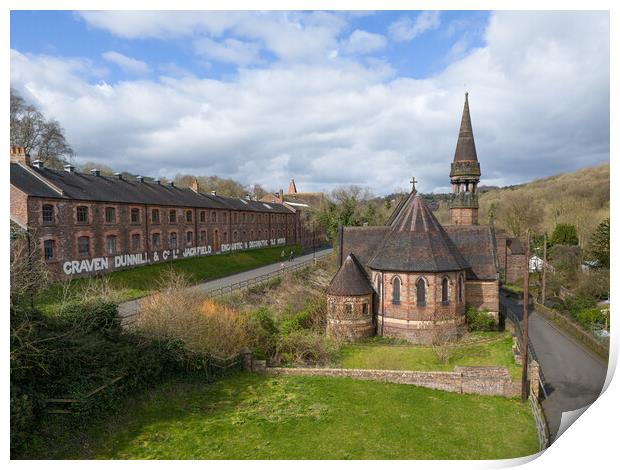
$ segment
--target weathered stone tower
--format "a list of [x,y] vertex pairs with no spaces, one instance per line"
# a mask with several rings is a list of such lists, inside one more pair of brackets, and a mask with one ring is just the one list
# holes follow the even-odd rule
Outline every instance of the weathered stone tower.
[[356,339],[374,335],[375,329],[373,310],[373,289],[365,271],[353,254],[349,254],[330,283],[327,292],[327,334],[342,339]]
[[452,188],[452,195],[450,204],[451,216],[451,223],[457,225],[478,225],[478,201],[477,186],[479,182],[481,173],[476,151],[470,116],[468,100],[468,93],[466,93],[464,107],[456,149],[450,173]]

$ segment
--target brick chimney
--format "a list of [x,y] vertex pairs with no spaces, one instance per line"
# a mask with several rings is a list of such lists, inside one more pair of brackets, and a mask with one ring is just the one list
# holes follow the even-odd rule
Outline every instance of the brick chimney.
[[13,163],[19,163],[30,166],[31,165],[30,156],[26,151],[25,147],[11,146],[10,149],[10,161]]
[[191,188],[194,192],[199,193],[200,188],[199,183],[197,179],[198,178],[194,178],[193,182],[192,180]]

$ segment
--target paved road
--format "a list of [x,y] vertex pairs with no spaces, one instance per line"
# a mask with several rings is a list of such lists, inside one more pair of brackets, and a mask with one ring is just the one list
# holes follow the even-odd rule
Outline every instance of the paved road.
[[[280,269],[283,263],[286,267],[295,266],[310,260],[314,257],[311,252],[310,254],[299,256],[291,261],[279,262],[239,273],[205,282],[190,288],[205,293],[211,290],[232,285],[237,283],[255,278],[262,275],[274,273]],[[136,313],[141,299],[137,299],[119,304],[119,316],[122,318],[130,316]],[[332,248],[316,251],[316,258],[325,256],[331,252]]]
[[[549,425],[552,442],[556,435],[560,424],[562,412],[574,410],[587,406],[594,402],[599,395],[603,387],[607,371],[607,364],[592,352],[534,311],[529,316],[529,335],[544,374],[546,382],[546,389],[548,396],[542,403]],[[516,300],[501,296],[501,303],[518,315],[518,319],[522,319],[522,305],[518,304]]]

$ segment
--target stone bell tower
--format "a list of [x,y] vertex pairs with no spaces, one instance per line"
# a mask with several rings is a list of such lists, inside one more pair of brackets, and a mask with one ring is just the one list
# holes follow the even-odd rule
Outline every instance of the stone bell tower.
[[465,93],[465,101],[457,144],[450,174],[452,189],[452,194],[450,203],[451,223],[457,225],[478,225],[478,201],[477,186],[479,182],[481,173],[476,151],[470,116],[468,100],[468,93]]

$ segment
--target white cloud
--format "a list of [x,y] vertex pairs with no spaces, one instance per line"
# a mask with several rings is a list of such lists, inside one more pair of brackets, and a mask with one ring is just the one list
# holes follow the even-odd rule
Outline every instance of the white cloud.
[[385,37],[381,35],[357,29],[352,33],[344,43],[344,47],[347,52],[351,54],[366,54],[378,51],[382,49],[387,45],[387,41]]
[[[11,85],[43,110],[45,114],[60,121],[80,161],[97,160],[114,168],[150,175],[171,176],[179,172],[226,176],[278,190],[294,175],[301,190],[329,189],[342,184],[367,184],[379,194],[407,186],[411,175],[415,175],[423,192],[446,187],[458,131],[465,89],[470,90],[470,105],[483,183],[510,184],[609,160],[609,15],[597,12],[499,12],[491,15],[484,47],[474,49],[433,77],[418,80],[396,77],[389,64],[375,60],[361,62],[337,56],[326,61],[331,39],[316,49],[312,43],[304,54],[302,38],[335,37],[312,28],[339,30],[342,26],[328,18],[299,19],[295,14],[284,19],[283,36],[296,39],[290,49],[282,46],[284,60],[266,67],[240,70],[236,77],[219,80],[175,75],[107,84],[102,70],[93,74],[87,61],[11,52]],[[300,57],[313,57],[321,51],[324,60],[293,60]],[[274,40],[277,30],[272,35],[261,33],[262,40]]]
[[115,51],[107,51],[101,55],[107,61],[115,64],[128,73],[138,75],[145,75],[151,72],[148,64],[144,62],[127,56]]
[[229,38],[221,41],[215,41],[206,37],[198,40],[194,43],[195,51],[199,54],[208,58],[223,62],[235,64],[243,66],[255,63],[260,62],[260,45],[256,43],[241,41],[233,38]]
[[402,42],[411,40],[429,30],[438,28],[440,24],[440,13],[437,11],[423,11],[413,20],[408,15],[401,18],[390,25],[388,29],[390,37],[396,41]]

